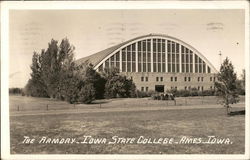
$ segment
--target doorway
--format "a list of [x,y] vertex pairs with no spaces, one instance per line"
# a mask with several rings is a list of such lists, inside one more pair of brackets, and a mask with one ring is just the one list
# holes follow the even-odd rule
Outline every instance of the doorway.
[[164,92],[164,85],[155,85],[155,91],[158,92]]

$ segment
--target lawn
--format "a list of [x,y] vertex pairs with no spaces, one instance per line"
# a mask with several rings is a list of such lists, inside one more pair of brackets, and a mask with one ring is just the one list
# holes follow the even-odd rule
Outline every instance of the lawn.
[[[141,110],[135,111],[124,111],[111,112],[108,110],[104,112],[94,112],[88,113],[49,115],[44,114],[38,115],[10,116],[10,127],[11,149],[11,154],[26,154],[30,153],[37,154],[101,154],[243,154],[245,143],[245,115],[225,116],[225,109],[218,105],[218,108],[208,108],[178,109]],[[111,140],[111,136],[127,137],[125,138],[133,137],[137,138],[141,136],[156,139],[165,137],[172,138],[178,141],[184,136],[192,138],[201,138],[206,139],[210,136],[214,136],[222,138],[229,138],[232,143],[228,144],[196,144],[192,143],[186,144],[139,144],[135,143],[129,144],[79,144],[75,143],[71,144],[45,144],[41,143],[27,144],[22,143],[24,136],[28,136],[37,140],[44,136],[51,138],[75,138],[80,142],[88,135],[97,138],[104,138]],[[103,103],[103,106],[114,103],[119,107],[129,106],[126,100],[121,99],[115,101]],[[37,101],[30,99],[29,106],[39,104],[44,106],[43,101],[51,101],[47,99],[40,99]],[[153,107],[154,103],[149,100],[147,102],[144,98],[144,105]],[[244,104],[240,107],[233,108],[236,110],[244,110]],[[164,102],[155,101],[156,106]],[[61,104],[67,106],[64,102],[53,102]],[[135,99],[139,103],[141,100]],[[143,107],[142,103],[139,107]],[[76,107],[84,107],[80,105]],[[13,100],[11,103],[14,106]]]

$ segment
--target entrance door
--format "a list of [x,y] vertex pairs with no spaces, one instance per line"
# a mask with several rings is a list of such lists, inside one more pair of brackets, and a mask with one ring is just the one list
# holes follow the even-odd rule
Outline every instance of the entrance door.
[[155,85],[155,91],[158,92],[164,92],[164,85]]

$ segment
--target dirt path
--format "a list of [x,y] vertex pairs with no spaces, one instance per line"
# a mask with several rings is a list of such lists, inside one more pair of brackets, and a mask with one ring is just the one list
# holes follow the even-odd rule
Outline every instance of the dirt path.
[[[85,109],[83,108],[79,109],[79,108],[74,109],[70,109],[52,110],[47,110],[49,111],[44,110],[40,110],[24,111],[12,111],[10,112],[10,116],[23,116],[42,115],[50,115],[69,114],[73,114],[92,113],[113,112],[129,112],[133,111],[137,112],[142,111],[148,111],[165,110],[192,109],[197,109],[216,108],[220,108],[223,106],[219,105],[192,105],[188,106],[164,106],[158,107],[160,106],[148,107],[134,107],[128,108],[128,107],[108,108],[98,108],[88,109],[90,108]],[[240,107],[244,108],[245,107],[245,103],[240,103],[233,106],[234,107]]]

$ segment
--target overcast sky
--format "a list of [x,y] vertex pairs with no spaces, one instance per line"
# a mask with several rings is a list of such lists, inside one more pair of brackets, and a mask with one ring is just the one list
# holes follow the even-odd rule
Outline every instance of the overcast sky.
[[198,50],[219,70],[220,59],[218,54],[221,50],[223,60],[227,55],[235,67],[237,74],[240,75],[244,66],[244,10],[228,10],[224,9],[218,10],[190,10],[184,9],[174,10],[167,9],[165,10],[69,10],[65,11],[61,10],[14,10],[10,11],[10,26],[9,30],[10,34],[10,69],[9,73],[10,83],[10,87],[24,87],[30,77],[30,68],[33,51],[40,52],[41,49],[47,49],[49,41],[53,38],[60,42],[63,38],[67,37],[71,43],[76,47],[75,54],[75,58],[78,59],[92,54],[111,46],[138,36],[154,33],[166,34],[180,39],[191,45]]

